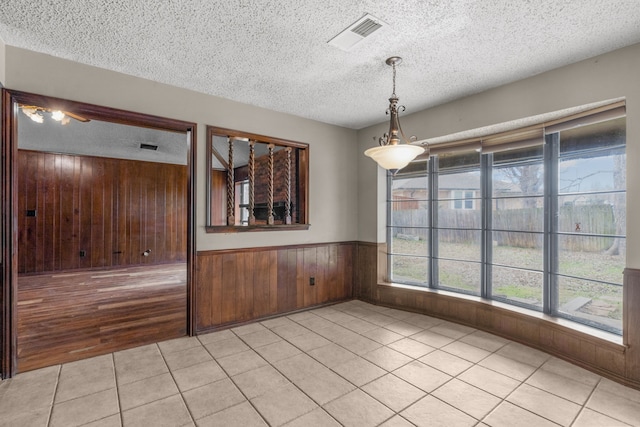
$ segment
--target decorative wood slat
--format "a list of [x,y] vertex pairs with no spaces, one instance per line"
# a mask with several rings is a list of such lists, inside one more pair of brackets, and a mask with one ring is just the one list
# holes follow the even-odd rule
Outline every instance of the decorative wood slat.
[[228,138],[228,162],[226,182],[226,187],[227,199],[226,203],[227,211],[227,225],[231,226],[235,225],[235,193],[234,164],[234,146],[232,138]]
[[274,225],[274,210],[273,212],[274,204],[274,148],[275,148],[274,144],[268,144],[268,183],[267,216],[267,225]]
[[248,212],[249,210],[248,223],[250,225],[255,225],[256,220],[255,215],[255,148],[256,140],[249,140],[249,169],[248,173],[249,177],[249,203]]
[[[347,242],[305,245],[290,247],[255,248],[199,252],[197,258],[197,332],[204,331],[322,304],[351,298],[354,272],[353,264],[356,243]],[[315,286],[310,286],[309,279],[315,277]]]

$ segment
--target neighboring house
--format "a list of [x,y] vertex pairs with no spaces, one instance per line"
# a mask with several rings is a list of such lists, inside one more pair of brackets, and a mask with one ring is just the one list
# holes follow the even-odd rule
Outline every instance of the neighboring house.
[[[439,175],[438,190],[438,197],[441,208],[461,210],[478,210],[480,206],[480,197],[481,197],[479,180],[475,177],[470,175],[448,174]],[[400,203],[394,203],[394,210],[409,210],[427,207],[427,180],[423,177],[415,177],[417,178],[399,179],[394,183],[393,200]],[[496,209],[519,209],[524,208],[522,199],[517,197],[522,194],[518,185],[505,181],[494,181],[494,194],[497,198],[494,201]],[[542,207],[542,199],[539,199],[537,207]]]

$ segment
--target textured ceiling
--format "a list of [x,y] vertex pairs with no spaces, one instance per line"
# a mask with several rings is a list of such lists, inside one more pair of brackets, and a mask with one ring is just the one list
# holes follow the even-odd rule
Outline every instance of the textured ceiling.
[[[187,133],[172,132],[154,129],[130,126],[93,120],[84,123],[74,120],[63,126],[59,123],[50,119],[49,114],[45,113],[45,120],[41,123],[36,123],[23,114],[18,114],[18,145],[20,149],[60,153],[127,159],[160,163],[187,164]],[[146,144],[158,146],[156,150],[141,149],[139,144]]]
[[[637,0],[341,0],[46,0],[10,0],[0,7],[0,36],[6,44],[40,52],[266,108],[356,129],[386,120],[387,99],[391,93],[391,69],[383,63],[388,56],[399,55],[405,59],[398,69],[397,95],[410,113],[632,44],[640,42],[640,6]],[[388,24],[346,52],[328,45],[327,41],[368,12]]]

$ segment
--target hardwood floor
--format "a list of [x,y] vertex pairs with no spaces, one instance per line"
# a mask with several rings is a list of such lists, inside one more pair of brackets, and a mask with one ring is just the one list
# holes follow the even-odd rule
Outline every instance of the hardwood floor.
[[21,372],[107,353],[136,346],[186,335],[186,263],[179,264],[149,265],[124,268],[20,276],[18,280],[18,371]]

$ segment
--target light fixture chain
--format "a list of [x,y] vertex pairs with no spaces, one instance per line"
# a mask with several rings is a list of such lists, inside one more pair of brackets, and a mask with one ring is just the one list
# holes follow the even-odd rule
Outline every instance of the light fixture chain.
[[393,73],[393,88],[392,97],[395,98],[396,96],[396,66],[395,61],[392,65]]

